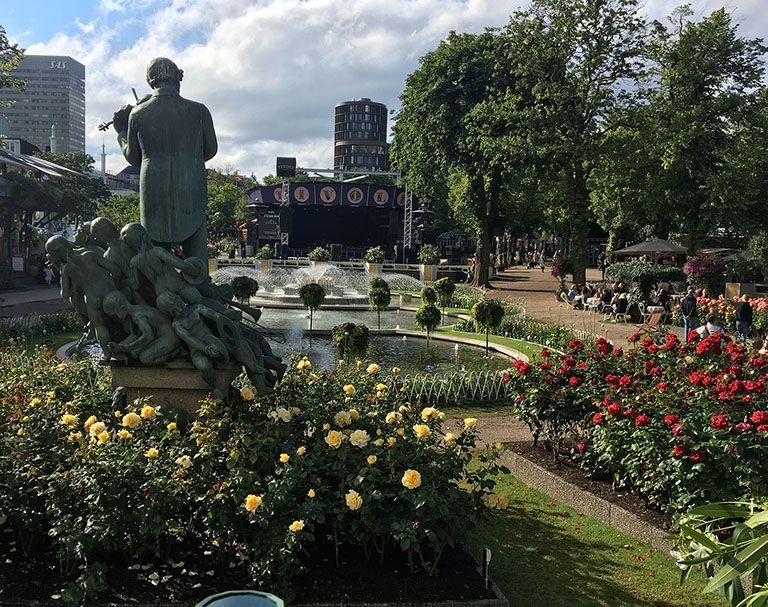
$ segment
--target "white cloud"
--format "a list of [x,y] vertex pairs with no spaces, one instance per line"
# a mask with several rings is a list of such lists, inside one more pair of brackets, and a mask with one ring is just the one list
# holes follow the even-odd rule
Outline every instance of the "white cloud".
[[[419,58],[452,30],[478,32],[489,26],[503,25],[524,0],[100,0],[100,16],[73,35],[58,34],[46,43],[31,45],[26,52],[68,54],[87,65],[87,150],[97,157],[103,138],[107,145],[109,171],[118,171],[124,166],[112,130],[106,136],[95,128],[99,122],[109,120],[117,107],[132,100],[131,87],[135,87],[140,96],[149,91],[144,79],[147,62],[155,56],[171,56],[185,72],[181,95],[203,102],[211,109],[220,142],[218,155],[210,163],[213,167],[232,163],[242,171],[260,176],[273,171],[275,155],[296,155],[301,166],[331,166],[333,159],[333,110],[338,101],[366,96],[396,109],[406,75],[417,67]],[[766,17],[760,9],[763,0],[739,0],[734,16],[744,23],[742,34],[758,36],[760,27],[765,31]],[[644,10],[649,16],[661,18],[673,8],[667,0],[647,0]],[[698,0],[693,3],[698,14],[710,12],[714,6],[710,0]]]

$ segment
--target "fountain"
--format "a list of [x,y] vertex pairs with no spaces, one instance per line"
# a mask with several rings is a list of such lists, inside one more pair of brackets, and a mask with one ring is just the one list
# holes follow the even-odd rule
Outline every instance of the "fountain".
[[[345,307],[367,308],[370,276],[358,270],[344,269],[331,264],[317,264],[319,265],[296,268],[274,268],[266,273],[259,267],[228,266],[217,270],[212,276],[213,281],[217,283],[228,282],[236,276],[247,276],[257,281],[259,285],[259,291],[253,299],[256,305],[270,307],[293,307],[302,305],[298,294],[299,288],[305,284],[316,282],[326,289],[324,308]],[[385,273],[380,275],[388,284],[393,291],[418,291],[424,286],[422,282],[410,276],[396,273]]]

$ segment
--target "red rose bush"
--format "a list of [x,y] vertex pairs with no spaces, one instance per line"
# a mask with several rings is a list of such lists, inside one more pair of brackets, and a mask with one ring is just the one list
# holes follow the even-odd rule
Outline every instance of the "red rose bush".
[[574,340],[565,347],[562,355],[548,350],[539,360],[518,366],[512,376],[517,392],[513,402],[516,414],[530,426],[535,439],[560,459],[579,463],[589,474],[612,479],[616,488],[637,493],[654,506],[676,515],[691,504],[736,499],[744,495],[765,496],[768,480],[768,359],[735,343],[725,336],[714,335],[685,345],[673,334],[652,337],[636,334],[629,337],[630,348],[625,351],[600,338],[592,348]]

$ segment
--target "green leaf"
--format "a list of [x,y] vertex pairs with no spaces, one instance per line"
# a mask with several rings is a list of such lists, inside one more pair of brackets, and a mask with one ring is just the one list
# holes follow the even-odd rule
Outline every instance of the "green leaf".
[[753,515],[744,522],[745,525],[752,528],[768,523],[768,509],[757,513]]
[[683,534],[714,552],[721,552],[723,548],[703,533],[685,525],[681,525],[680,527]]
[[749,505],[742,502],[722,502],[718,503],[706,504],[692,508],[688,513],[686,518],[696,517],[717,518],[745,518],[749,516],[750,512]]
[[704,589],[705,593],[714,591],[743,574],[753,569],[768,553],[768,535],[756,539],[748,545],[726,563],[721,568],[709,582]]

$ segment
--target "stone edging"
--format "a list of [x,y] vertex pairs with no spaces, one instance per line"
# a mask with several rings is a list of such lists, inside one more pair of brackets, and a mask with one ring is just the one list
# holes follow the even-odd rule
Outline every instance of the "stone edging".
[[616,529],[639,539],[655,548],[666,552],[673,548],[668,532],[643,520],[636,515],[565,480],[522,456],[507,450],[502,459],[503,463],[509,467],[512,474],[530,487],[539,490],[571,507]]
[[[433,333],[430,337],[434,340],[456,343],[478,347],[485,348],[485,339],[475,339],[458,336],[439,333]],[[528,356],[513,348],[491,342],[489,342],[489,350],[499,353],[513,359],[520,359],[527,363],[529,359]],[[426,334],[422,332],[409,330],[400,329],[395,331],[395,335],[401,335],[426,339]]]

